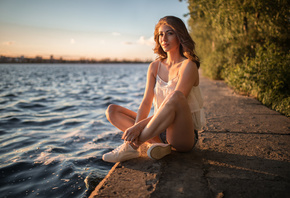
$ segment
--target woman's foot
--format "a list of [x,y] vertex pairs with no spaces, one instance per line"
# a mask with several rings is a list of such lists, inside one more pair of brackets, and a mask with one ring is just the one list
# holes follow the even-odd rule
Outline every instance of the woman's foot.
[[171,153],[171,146],[169,144],[159,143],[154,143],[153,145],[152,143],[147,151],[147,154],[151,159],[158,160]]
[[129,142],[124,142],[124,143],[112,151],[103,155],[102,159],[107,162],[111,162],[113,163],[125,161],[131,159],[136,158],[140,156],[140,153],[138,149],[137,150],[133,149]]

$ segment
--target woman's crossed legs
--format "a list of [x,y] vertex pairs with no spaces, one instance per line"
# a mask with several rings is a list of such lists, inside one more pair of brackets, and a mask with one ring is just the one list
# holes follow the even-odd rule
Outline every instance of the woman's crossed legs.
[[[194,146],[196,140],[194,130],[194,126],[190,109],[186,97],[180,91],[175,91],[167,97],[162,104],[155,115],[152,118],[140,134],[138,139],[139,145],[134,146],[139,146],[146,141],[150,143],[160,143],[161,141],[159,137],[159,134],[166,130],[167,132],[167,140],[170,145],[176,150],[182,152],[186,152],[191,150]],[[130,127],[134,125],[137,113],[123,107],[116,105],[110,105],[107,110],[106,113],[108,119],[113,125],[119,129],[124,132]]]
[[[192,116],[187,100],[183,94],[179,91],[175,91],[167,97],[157,112],[150,121],[144,129],[139,137],[139,142],[144,142],[148,141],[151,143],[156,142],[160,142],[159,134],[166,130],[167,130],[167,140],[169,144],[178,151],[190,151],[195,143],[194,125],[192,120]],[[107,110],[106,113],[108,120],[116,127],[122,131],[125,132],[128,127],[134,126],[137,113],[123,107],[116,105],[110,105]]]

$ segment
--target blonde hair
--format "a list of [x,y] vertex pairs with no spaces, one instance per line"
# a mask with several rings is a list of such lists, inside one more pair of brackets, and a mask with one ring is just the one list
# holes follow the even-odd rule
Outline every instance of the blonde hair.
[[189,59],[194,62],[195,62],[198,68],[200,67],[200,63],[199,59],[195,53],[195,43],[192,39],[188,32],[186,27],[182,20],[177,17],[173,16],[166,16],[162,18],[161,18],[155,27],[154,36],[155,43],[154,54],[155,52],[158,56],[158,60],[159,59],[163,60],[167,58],[167,54],[162,48],[159,42],[159,29],[161,25],[166,25],[172,28],[173,30],[176,34],[180,42],[180,52],[181,56],[182,56]]

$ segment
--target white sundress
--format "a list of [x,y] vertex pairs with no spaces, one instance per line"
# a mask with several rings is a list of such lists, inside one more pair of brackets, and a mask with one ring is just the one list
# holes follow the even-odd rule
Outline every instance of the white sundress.
[[[205,124],[205,118],[203,106],[203,99],[201,91],[199,85],[197,86],[193,86],[187,98],[190,109],[192,114],[192,118],[194,125],[195,130],[201,130],[202,128]],[[158,70],[156,78],[156,82],[154,90],[154,97],[153,101],[154,107],[154,113],[156,113],[158,109],[166,97],[175,90],[177,83],[179,79],[177,75],[174,79],[173,79],[167,82],[163,81],[158,75],[159,69],[161,63],[160,61],[158,68]]]

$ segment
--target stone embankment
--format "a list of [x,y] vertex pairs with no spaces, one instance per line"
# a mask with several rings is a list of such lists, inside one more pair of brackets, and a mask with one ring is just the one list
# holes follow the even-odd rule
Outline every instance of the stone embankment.
[[245,197],[250,198],[263,197],[272,197],[283,198],[290,197],[290,119],[274,111],[269,109],[253,98],[236,94],[221,81],[214,81],[201,77],[201,85],[205,101],[205,107],[207,123],[203,131],[199,131],[199,141],[194,151],[187,153],[173,153],[156,162],[147,157],[145,151],[140,158],[116,164],[107,176],[96,188],[90,197],[194,197],[202,198],[215,197]]

